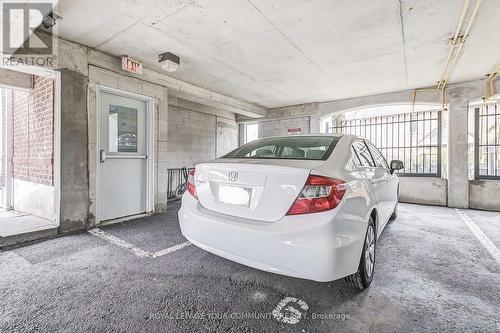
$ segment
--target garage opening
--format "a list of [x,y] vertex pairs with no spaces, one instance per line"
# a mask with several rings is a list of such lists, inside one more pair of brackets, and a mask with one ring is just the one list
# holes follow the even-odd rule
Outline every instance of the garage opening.
[[473,105],[469,110],[469,131],[468,135],[469,143],[469,173],[470,179],[479,180],[500,180],[500,103],[495,99],[484,103]]
[[[382,153],[387,161],[400,160],[404,162],[404,168],[397,172],[401,179],[401,186],[400,201],[416,202],[440,205],[446,205],[447,197],[446,193],[448,124],[447,120],[448,112],[442,109],[440,105],[426,104],[398,104],[390,105],[370,106],[332,114],[322,118],[321,128],[323,132],[353,134],[364,138],[372,142]],[[414,190],[417,183],[419,192]]]
[[405,169],[398,171],[400,176],[425,176],[440,177],[446,173],[446,163],[443,156],[446,152],[447,130],[447,111],[442,111],[440,106],[430,105],[388,105],[363,108],[330,115],[324,118],[322,127],[326,133],[343,133],[357,135],[373,142],[387,160],[399,159],[405,163]]
[[54,80],[48,77],[33,75],[31,89],[0,88],[1,133],[0,138],[1,145],[0,202],[0,234],[2,243],[8,242],[9,237],[43,231],[47,234],[56,233],[57,228],[55,211],[54,160]]

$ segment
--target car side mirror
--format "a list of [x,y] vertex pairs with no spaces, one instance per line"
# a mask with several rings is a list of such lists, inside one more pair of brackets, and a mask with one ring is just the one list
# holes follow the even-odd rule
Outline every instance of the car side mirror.
[[402,161],[398,160],[392,160],[390,164],[391,174],[395,173],[394,172],[394,171],[403,169],[404,167],[404,163]]

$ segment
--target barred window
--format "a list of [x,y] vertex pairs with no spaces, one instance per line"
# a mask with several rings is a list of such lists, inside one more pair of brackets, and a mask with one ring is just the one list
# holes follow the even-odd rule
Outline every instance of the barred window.
[[404,176],[428,176],[441,177],[441,133],[442,127],[440,110],[431,110],[372,117],[357,119],[344,119],[342,115],[332,116],[332,125],[328,132],[353,134],[371,141],[380,151],[387,161],[400,160],[404,162],[405,168],[397,173]]
[[475,153],[475,171],[476,179],[500,179],[500,106],[496,103],[489,103],[475,109],[476,116],[475,137],[476,146]]

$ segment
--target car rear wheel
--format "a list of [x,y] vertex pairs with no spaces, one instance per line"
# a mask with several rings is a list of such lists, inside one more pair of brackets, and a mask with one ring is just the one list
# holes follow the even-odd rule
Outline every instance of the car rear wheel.
[[376,236],[374,224],[372,218],[370,218],[366,234],[361,257],[357,272],[345,278],[346,283],[350,286],[363,290],[369,287],[371,283],[373,277],[375,262],[375,258]]

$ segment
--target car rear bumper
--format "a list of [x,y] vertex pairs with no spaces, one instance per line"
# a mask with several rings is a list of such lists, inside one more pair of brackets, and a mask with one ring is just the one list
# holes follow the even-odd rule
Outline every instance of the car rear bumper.
[[195,245],[207,251],[236,262],[258,269],[279,274],[322,282],[331,281],[355,273],[358,267],[367,226],[367,224],[338,212],[338,209],[332,211],[306,215],[286,216],[277,222],[262,222],[228,216],[207,210],[200,205],[196,199],[186,192],[182,199],[182,206],[178,213],[182,234]]

